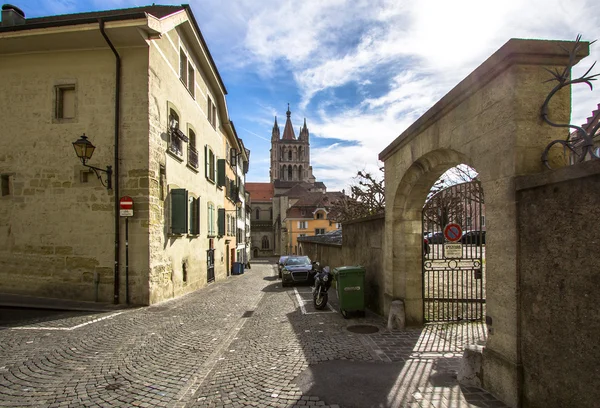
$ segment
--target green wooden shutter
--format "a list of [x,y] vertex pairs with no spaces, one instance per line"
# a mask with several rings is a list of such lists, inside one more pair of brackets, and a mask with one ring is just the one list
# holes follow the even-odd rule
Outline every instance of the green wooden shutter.
[[225,186],[225,178],[226,160],[224,159],[219,159],[217,163],[217,183],[219,187],[221,187]]
[[218,211],[218,236],[224,236],[225,234],[225,209],[223,208],[219,208]]
[[187,219],[188,215],[187,196],[187,191],[184,189],[172,189],[171,192],[171,233],[176,234],[185,234],[187,231]]
[[200,199],[192,198],[190,205],[190,220],[189,233],[197,236],[200,232]]

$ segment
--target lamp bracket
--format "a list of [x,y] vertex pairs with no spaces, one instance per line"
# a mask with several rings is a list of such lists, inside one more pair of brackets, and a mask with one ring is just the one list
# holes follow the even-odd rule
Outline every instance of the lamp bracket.
[[[112,166],[107,166],[107,168],[103,169],[92,166],[85,164],[85,161],[82,160],[84,166],[93,170],[97,177],[100,181],[102,185],[108,189],[112,189]],[[105,173],[107,174],[106,182],[103,180],[101,174],[98,172]]]

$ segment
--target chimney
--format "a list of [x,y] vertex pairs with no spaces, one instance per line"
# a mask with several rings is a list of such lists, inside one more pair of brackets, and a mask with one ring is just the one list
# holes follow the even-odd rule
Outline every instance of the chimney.
[[25,15],[23,11],[17,7],[9,4],[4,4],[2,7],[0,26],[5,27],[12,26],[21,25],[25,24],[26,20],[25,19]]

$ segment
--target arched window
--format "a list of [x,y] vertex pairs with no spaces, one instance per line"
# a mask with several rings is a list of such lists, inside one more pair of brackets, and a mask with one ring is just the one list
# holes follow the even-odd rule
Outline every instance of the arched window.
[[267,236],[263,236],[262,239],[262,249],[269,249],[269,240]]
[[290,149],[288,152],[288,160],[291,161],[292,159],[292,152]]
[[291,165],[290,167],[289,165],[288,170],[287,180],[292,180],[293,174],[292,175],[293,170]]
[[298,171],[298,180],[300,180],[300,182],[303,178],[303,167],[301,166],[299,166]]
[[301,146],[298,149],[298,159],[301,160],[303,159],[303,150]]
[[256,210],[256,219],[258,220],[260,217],[260,211],[258,207]]
[[281,147],[281,159],[282,161],[285,160],[285,148],[283,147]]
[[285,175],[284,166],[282,166],[284,165],[280,166],[280,170],[279,174],[277,178],[279,178],[283,180]]

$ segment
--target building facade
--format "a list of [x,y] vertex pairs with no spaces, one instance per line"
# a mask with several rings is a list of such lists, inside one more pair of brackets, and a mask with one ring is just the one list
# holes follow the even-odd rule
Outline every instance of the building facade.
[[[235,234],[227,236],[225,226],[218,218],[220,209],[235,208],[235,198],[218,182],[223,176],[218,167],[220,157],[227,160],[226,143],[241,151],[227,108],[225,87],[189,6],[155,6],[28,19],[17,7],[4,9],[0,29],[0,73],[5,80],[0,83],[0,116],[6,129],[18,129],[19,137],[0,137],[0,169],[3,191],[0,201],[0,265],[0,292],[69,299],[122,303],[150,304],[191,292],[210,282],[226,278],[229,272],[227,240],[235,242]],[[95,154],[85,165],[98,167],[100,179],[75,156],[72,143],[83,134],[95,145]],[[123,197],[133,200],[133,216],[121,217],[119,202]],[[103,186],[107,181],[106,166],[111,166],[111,190]],[[237,171],[229,166],[228,178]]]

